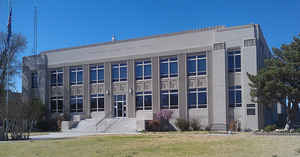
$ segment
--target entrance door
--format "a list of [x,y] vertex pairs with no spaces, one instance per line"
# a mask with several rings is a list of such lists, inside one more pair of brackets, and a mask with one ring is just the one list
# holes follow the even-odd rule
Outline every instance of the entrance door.
[[127,108],[126,99],[126,95],[114,95],[113,99],[114,103],[113,102],[114,106],[114,117],[127,117]]

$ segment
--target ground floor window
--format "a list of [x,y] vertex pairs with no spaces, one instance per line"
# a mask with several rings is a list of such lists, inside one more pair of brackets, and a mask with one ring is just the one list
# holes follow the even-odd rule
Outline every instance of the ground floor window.
[[96,95],[91,95],[90,102],[90,110],[91,112],[95,112],[104,111],[104,94],[94,94]]
[[70,105],[70,112],[83,112],[83,97],[81,96],[71,96]]
[[151,91],[149,92],[137,92],[136,95],[136,110],[152,110],[152,93]]
[[59,113],[63,112],[63,97],[51,97],[50,104],[51,104],[50,107],[50,111],[53,113],[57,112]]
[[233,87],[229,87],[229,107],[241,107],[242,105],[241,106],[242,102],[242,95],[241,86],[231,86]]
[[188,96],[188,102],[189,108],[207,108],[207,88],[196,88],[194,89],[189,89]]
[[160,104],[160,108],[163,109],[177,109],[178,107],[178,90],[163,90],[162,92],[161,90]]

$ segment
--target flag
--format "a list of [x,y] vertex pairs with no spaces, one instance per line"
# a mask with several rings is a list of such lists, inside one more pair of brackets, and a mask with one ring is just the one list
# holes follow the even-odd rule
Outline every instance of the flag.
[[7,43],[9,46],[9,42],[11,35],[11,31],[12,33],[11,29],[11,25],[13,24],[11,24],[12,12],[12,8],[10,8],[8,21],[7,30],[8,28],[7,32],[8,30],[7,39]]

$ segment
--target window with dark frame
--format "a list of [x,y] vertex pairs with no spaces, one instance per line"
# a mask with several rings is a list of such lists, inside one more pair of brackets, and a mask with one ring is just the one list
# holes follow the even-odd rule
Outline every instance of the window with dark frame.
[[188,98],[188,107],[191,108],[207,108],[207,88],[196,88],[194,89],[189,89]]
[[104,83],[104,65],[91,65],[90,68],[90,83]]
[[239,50],[232,50],[228,52],[228,71],[231,72],[240,72],[241,70],[241,51]]
[[169,58],[164,58],[160,60],[160,77],[163,78],[177,77],[178,75],[178,64],[177,57],[171,57]]
[[247,115],[256,115],[256,107],[255,109],[256,105],[254,104],[247,104]]
[[144,92],[137,92],[136,95],[136,110],[152,110],[152,92],[150,91],[146,91]]
[[125,63],[122,63],[118,64],[112,64],[112,81],[115,82],[123,81],[127,81],[127,64]]
[[51,71],[51,86],[62,86],[63,84],[63,70],[60,69],[58,70]]
[[37,72],[33,72],[31,76],[32,84],[31,83],[32,87],[33,88],[38,88],[38,76]]
[[95,112],[104,111],[104,94],[94,94],[96,95],[91,95],[90,100],[90,110],[91,112]]
[[70,70],[70,84],[73,85],[78,85],[83,83],[83,68],[81,67],[72,67]]
[[200,55],[192,56],[188,56],[188,75],[191,76],[206,75],[206,55],[204,54]]
[[146,60],[142,61],[136,61],[135,65],[136,71],[135,69],[136,76],[136,80],[140,80],[151,79],[152,72],[151,61],[149,60]]
[[161,103],[160,108],[163,109],[177,109],[178,107],[178,90],[165,90],[161,91],[161,97],[160,99]]
[[233,87],[229,87],[229,107],[241,107],[242,105],[242,95],[241,86],[231,86]]
[[74,113],[79,112],[83,112],[83,96],[71,96],[70,103],[70,112]]
[[51,97],[50,102],[51,106],[50,107],[50,111],[53,113],[62,113],[63,111],[63,97]]

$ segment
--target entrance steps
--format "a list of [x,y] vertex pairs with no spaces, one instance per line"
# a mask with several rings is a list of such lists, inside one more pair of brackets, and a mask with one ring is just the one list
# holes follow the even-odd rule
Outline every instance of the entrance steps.
[[109,133],[136,133],[137,131],[137,125],[136,118],[91,118],[93,119],[88,119],[82,120],[76,123],[74,123],[72,127],[67,131],[63,131],[66,132],[90,132]]
[[136,133],[137,131],[136,118],[106,118],[100,123],[96,126],[97,132],[110,133]]

